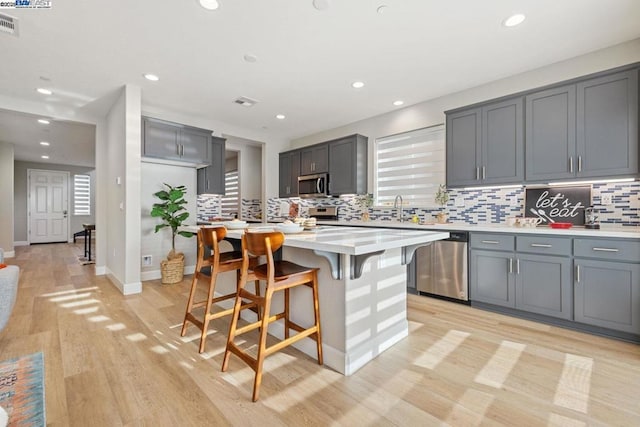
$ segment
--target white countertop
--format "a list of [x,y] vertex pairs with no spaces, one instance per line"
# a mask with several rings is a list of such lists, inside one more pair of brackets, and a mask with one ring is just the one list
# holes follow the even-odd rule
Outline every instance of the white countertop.
[[[406,247],[449,238],[449,233],[445,230],[440,231],[414,230],[367,227],[333,226],[322,226],[314,231],[305,231],[294,234],[286,234],[284,246],[351,255],[362,255],[382,250]],[[252,224],[248,227],[253,230],[273,230],[275,226],[268,224]],[[240,239],[244,230],[228,230],[227,235],[230,238]],[[197,232],[197,226],[182,227],[186,231]]]
[[476,224],[478,225],[457,222],[442,224],[433,223],[421,224],[416,224],[411,222],[385,221],[318,221],[318,224],[347,226],[351,228],[358,227],[388,228],[393,229],[449,231],[490,232],[532,234],[557,235],[563,236],[586,237],[625,238],[640,239],[640,227],[635,227],[601,224],[601,228],[596,230],[586,229],[583,227],[573,227],[569,229],[553,229],[547,226],[527,227],[523,227],[509,226],[501,224]]

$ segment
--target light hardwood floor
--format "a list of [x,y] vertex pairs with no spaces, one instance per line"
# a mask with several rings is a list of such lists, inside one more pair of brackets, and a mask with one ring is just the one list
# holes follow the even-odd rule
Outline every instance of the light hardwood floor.
[[320,365],[295,349],[288,349],[267,359],[259,402],[251,403],[253,371],[233,356],[227,373],[220,373],[228,320],[215,320],[207,342],[207,353],[198,354],[198,331],[191,326],[186,337],[180,338],[180,327],[188,294],[189,276],[179,285],[163,286],[157,281],[144,282],[142,294],[124,297],[105,277],[95,277],[93,265],[82,266],[76,261],[82,245],[55,244],[16,248],[17,257],[7,260],[22,267],[17,303],[7,328],[0,335],[0,360],[38,351],[44,352],[47,423],[53,426],[224,426],[303,426],[307,425],[368,426],[490,425],[529,426],[640,426],[640,346],[481,311],[470,307],[409,295],[410,336],[348,378]]

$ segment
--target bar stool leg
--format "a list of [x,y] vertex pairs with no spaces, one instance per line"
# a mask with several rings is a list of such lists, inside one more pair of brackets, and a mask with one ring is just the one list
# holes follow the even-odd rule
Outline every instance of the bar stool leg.
[[256,359],[255,374],[252,400],[255,402],[259,399],[259,392],[262,379],[263,365],[265,357],[266,347],[266,342],[270,313],[270,309],[273,293],[273,289],[267,289],[264,302],[262,322],[260,330],[260,334],[258,350]]
[[212,300],[214,296],[215,286],[217,278],[217,271],[212,267],[208,292],[204,315],[202,328],[201,339],[199,347],[199,353],[203,353],[205,348],[206,338],[209,323],[211,319],[211,314]]
[[238,293],[234,305],[232,317],[229,330],[225,352],[221,369],[222,373],[227,370],[230,357],[231,353],[230,349],[234,342],[236,333],[237,324],[239,319],[242,302],[242,298],[240,297],[241,291],[244,287],[244,283],[241,282],[239,286]]
[[322,366],[323,362],[322,344],[321,335],[320,319],[319,300],[318,284],[317,275],[317,271],[314,271],[313,275],[312,288],[313,293],[314,313],[315,327],[316,325],[317,331],[315,332],[317,344],[318,364]]
[[284,291],[284,335],[285,339],[288,339],[290,335],[290,327],[289,323],[290,319],[290,308],[289,310],[290,302],[290,290],[291,289],[287,288]]
[[199,279],[199,265],[196,265],[196,270],[193,275],[190,293],[181,331],[181,336],[185,336],[187,328],[188,316],[192,311],[193,307],[196,290]]

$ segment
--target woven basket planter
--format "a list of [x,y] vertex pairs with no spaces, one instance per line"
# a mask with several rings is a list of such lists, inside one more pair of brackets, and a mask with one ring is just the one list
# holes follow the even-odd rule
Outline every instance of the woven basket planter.
[[173,284],[181,282],[183,278],[184,272],[184,253],[178,253],[171,257],[171,253],[169,259],[161,261],[160,268],[161,266],[161,284]]

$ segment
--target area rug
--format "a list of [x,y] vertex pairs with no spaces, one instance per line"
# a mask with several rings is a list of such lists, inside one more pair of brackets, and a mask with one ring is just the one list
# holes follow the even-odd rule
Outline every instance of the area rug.
[[87,257],[78,257],[78,260],[81,265],[86,265],[95,264],[95,260],[93,258],[90,262]]
[[44,371],[43,354],[40,352],[0,362],[0,406],[4,408],[9,416],[9,426],[45,426],[44,383]]

